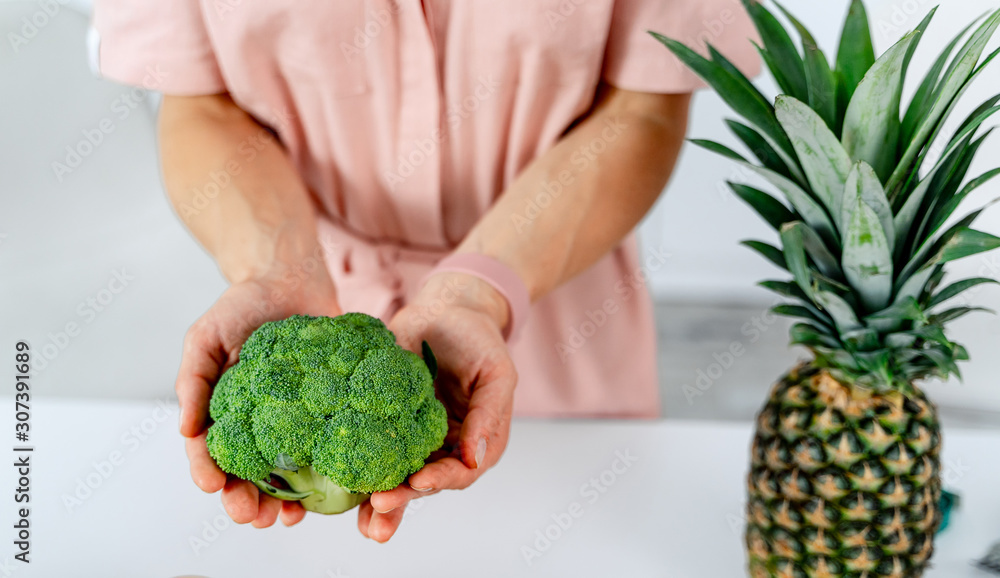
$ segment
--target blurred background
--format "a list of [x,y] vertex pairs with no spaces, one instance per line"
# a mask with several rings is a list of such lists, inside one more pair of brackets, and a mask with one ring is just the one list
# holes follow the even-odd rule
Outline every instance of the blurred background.
[[[173,400],[173,383],[185,330],[223,291],[226,284],[214,264],[184,229],[166,200],[159,177],[155,133],[157,95],[104,81],[92,75],[87,48],[90,4],[87,0],[43,3],[0,0],[0,25],[5,45],[0,51],[0,323],[4,343],[27,338],[41,354],[36,356],[36,396]],[[669,256],[646,273],[657,302],[663,410],[667,418],[751,420],[771,383],[803,353],[787,348],[787,322],[766,313],[774,298],[755,284],[780,272],[736,243],[745,238],[771,239],[772,233],[725,187],[725,180],[754,181],[752,176],[699,149],[687,146],[668,189],[640,229],[645,251]],[[1000,317],[979,314],[955,322],[953,338],[966,344],[974,361],[964,366],[965,382],[930,384],[927,392],[941,407],[945,426],[1000,427],[1000,395],[994,362],[1000,344]],[[942,7],[915,58],[913,70],[924,70],[957,30],[996,4],[995,0],[941,0]],[[869,0],[868,5],[878,52],[883,50],[916,25],[933,3],[929,0]],[[834,47],[847,2],[786,1],[785,5],[813,28],[821,46]],[[702,92],[696,98],[689,135],[739,146],[723,127],[727,109],[712,93]],[[966,95],[947,132],[1000,86],[1000,69],[995,64]],[[1000,277],[1000,252],[959,262],[952,275]],[[991,139],[970,174],[981,174],[1000,158],[1000,139]],[[1000,288],[986,287],[974,295],[979,305],[1000,309]],[[688,43],[725,33],[722,22],[707,22]],[[981,188],[968,202],[976,206],[1000,193],[997,182]],[[982,229],[1000,234],[1000,211],[992,211],[981,222]],[[773,82],[766,76],[759,79],[766,92],[774,93]],[[738,358],[728,353],[735,342],[744,346]]]

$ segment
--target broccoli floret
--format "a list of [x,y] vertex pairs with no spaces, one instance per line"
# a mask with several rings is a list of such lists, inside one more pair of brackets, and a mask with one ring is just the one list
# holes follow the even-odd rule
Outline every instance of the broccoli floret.
[[423,401],[434,393],[429,370],[420,357],[410,351],[399,348],[369,350],[350,377],[348,391],[348,405],[357,411],[385,416],[392,416],[402,414],[412,414]]
[[[440,447],[448,428],[444,407],[432,396],[423,406],[434,405],[436,409],[387,416],[348,409],[341,412],[331,420],[314,448],[313,466],[315,470],[348,487],[357,488],[366,493],[389,490],[395,487],[407,476],[420,468],[431,451]],[[373,455],[378,461],[372,463]]]
[[312,415],[302,403],[266,400],[257,404],[252,415],[252,429],[257,448],[263,456],[277,456],[282,453],[290,457],[296,466],[303,467],[311,464],[313,448],[318,434],[322,432],[326,421]]
[[371,492],[392,489],[421,467],[431,452],[441,447],[448,427],[445,409],[434,395],[432,372],[421,358],[397,345],[393,334],[378,319],[356,312],[335,318],[298,316],[262,325],[243,345],[239,361],[219,378],[210,403],[210,414],[215,423],[208,429],[208,450],[223,471],[256,483],[263,491],[285,500],[299,500],[309,510],[328,514],[344,512],[364,501]]
[[245,373],[249,365],[245,364],[234,366],[224,373],[217,382],[210,400],[210,417],[217,422],[225,413],[232,413],[237,414],[243,418],[248,419],[253,409],[251,386],[252,380],[243,375],[233,378],[241,373]]
[[303,402],[311,413],[316,415],[331,416],[347,405],[347,394],[349,375],[331,371],[316,371],[307,373],[304,377],[300,393]]
[[395,337],[384,325],[380,320],[362,313],[347,313],[332,319],[334,325],[347,329],[356,336],[360,344],[359,348],[364,350],[392,348],[396,345]]
[[259,451],[252,432],[250,420],[235,413],[227,413],[215,422],[209,429],[206,441],[209,452],[223,471],[244,479],[255,480],[265,478],[273,467],[271,461],[266,459]]
[[249,376],[250,387],[252,397],[259,402],[264,399],[268,399],[284,401],[297,401],[300,395],[299,386],[304,372],[301,364],[291,357],[275,357],[268,360],[257,360],[249,363],[245,371]]

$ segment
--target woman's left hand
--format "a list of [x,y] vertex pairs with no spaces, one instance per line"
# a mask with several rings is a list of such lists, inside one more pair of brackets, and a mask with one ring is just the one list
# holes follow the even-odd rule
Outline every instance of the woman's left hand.
[[435,383],[438,395],[449,412],[449,430],[443,447],[432,455],[424,467],[395,489],[376,493],[359,508],[358,526],[362,534],[379,542],[388,541],[398,528],[409,501],[448,489],[465,489],[499,460],[507,444],[517,375],[502,333],[509,316],[506,300],[488,284],[476,277],[458,273],[442,273],[431,277],[414,301],[396,313],[389,325],[401,346],[420,353],[422,341],[427,341],[437,359],[438,373]]

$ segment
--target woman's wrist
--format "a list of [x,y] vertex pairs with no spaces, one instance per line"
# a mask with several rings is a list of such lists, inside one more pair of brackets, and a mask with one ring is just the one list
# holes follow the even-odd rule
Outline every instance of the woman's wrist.
[[429,309],[432,314],[437,310],[450,306],[456,306],[480,312],[492,320],[500,332],[504,333],[511,321],[510,307],[505,297],[489,283],[474,274],[449,271],[440,271],[429,276],[412,304]]
[[246,283],[258,286],[266,295],[267,300],[292,313],[302,313],[336,315],[340,313],[335,286],[329,273],[322,253],[318,248],[313,253],[290,261],[282,260],[246,273],[233,280],[233,284]]

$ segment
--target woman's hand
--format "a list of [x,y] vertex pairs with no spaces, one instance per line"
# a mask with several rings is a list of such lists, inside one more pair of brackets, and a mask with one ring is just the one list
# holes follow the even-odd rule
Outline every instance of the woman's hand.
[[281,276],[273,275],[263,279],[234,283],[190,329],[185,337],[182,359],[176,386],[180,409],[180,431],[186,438],[186,448],[193,480],[204,492],[212,493],[222,490],[222,501],[229,516],[238,524],[250,523],[259,528],[271,526],[279,515],[285,525],[293,525],[303,518],[305,511],[298,502],[283,501],[259,492],[254,483],[226,475],[220,470],[208,452],[206,444],[209,402],[214,385],[221,374],[238,360],[238,352],[251,333],[267,321],[278,320],[297,314],[336,316],[340,313],[333,286],[323,265],[319,263],[313,274],[307,277],[293,271]]
[[497,463],[507,444],[517,375],[502,333],[509,316],[506,300],[488,284],[473,276],[456,273],[442,273],[432,277],[413,302],[399,311],[389,324],[401,346],[419,353],[422,341],[427,341],[436,356],[439,371],[436,381],[437,392],[449,413],[449,429],[443,448],[431,456],[430,462],[394,490],[376,493],[360,507],[358,519],[359,530],[366,536],[380,542],[388,541],[400,525],[405,508],[410,500],[448,489],[464,489],[474,482],[489,468]]

